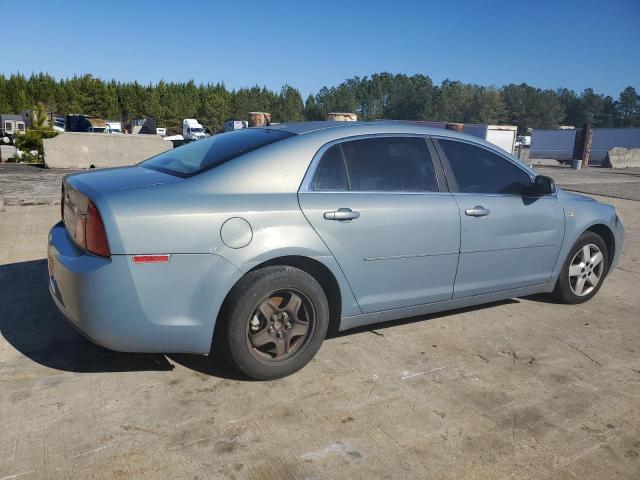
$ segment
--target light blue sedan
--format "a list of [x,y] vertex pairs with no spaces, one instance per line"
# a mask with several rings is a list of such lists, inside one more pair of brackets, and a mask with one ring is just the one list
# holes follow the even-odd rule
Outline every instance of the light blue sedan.
[[548,291],[567,303],[580,303],[593,298],[622,251],[624,229],[613,207],[554,187],[554,183],[492,145],[464,134],[405,123],[358,123],[310,122],[246,129],[214,136],[164,153],[135,166],[73,174],[63,180],[62,220],[49,231],[49,289],[59,309],[93,342],[115,350],[131,352],[184,352],[204,354],[220,348],[240,371],[255,379],[275,379],[300,369],[316,354],[327,332]]

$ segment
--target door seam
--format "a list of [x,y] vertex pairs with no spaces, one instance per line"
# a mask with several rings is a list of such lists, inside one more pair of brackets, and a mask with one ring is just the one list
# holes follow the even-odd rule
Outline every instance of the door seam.
[[[359,309],[364,315],[364,312],[352,287],[350,282],[341,265],[335,255],[319,233],[315,228],[306,215],[306,214],[300,204],[300,192],[298,192],[296,196],[298,206],[300,210],[308,224],[316,234],[321,241],[325,246],[335,261],[346,282]],[[342,312],[340,312],[340,317],[342,320]]]
[[462,214],[460,206],[455,196],[450,192],[451,197],[454,201],[458,209],[459,231],[458,254],[458,256],[456,268],[456,272],[454,276],[454,280],[452,288],[451,300],[454,298],[456,291],[457,276],[459,271],[460,261],[461,256],[462,252],[461,253],[462,237]]

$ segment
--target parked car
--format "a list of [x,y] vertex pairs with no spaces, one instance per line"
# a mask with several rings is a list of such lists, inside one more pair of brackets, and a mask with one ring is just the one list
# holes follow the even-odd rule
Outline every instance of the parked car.
[[58,307],[88,338],[110,349],[132,352],[183,352],[207,354],[220,348],[238,370],[255,379],[275,379],[300,369],[316,354],[328,330],[337,330],[539,293],[553,293],[566,303],[580,303],[593,298],[622,251],[624,228],[612,206],[556,188],[552,181],[488,142],[457,132],[398,123],[310,122],[244,129],[221,134],[168,151],[135,166],[67,175],[63,181],[62,220],[51,229],[48,245],[50,291]]

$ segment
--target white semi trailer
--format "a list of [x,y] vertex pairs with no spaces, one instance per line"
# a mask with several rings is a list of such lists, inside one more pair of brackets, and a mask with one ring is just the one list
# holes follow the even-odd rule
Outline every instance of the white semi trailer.
[[206,137],[207,136],[202,125],[195,119],[184,119],[182,126],[182,135],[185,140],[198,140]]

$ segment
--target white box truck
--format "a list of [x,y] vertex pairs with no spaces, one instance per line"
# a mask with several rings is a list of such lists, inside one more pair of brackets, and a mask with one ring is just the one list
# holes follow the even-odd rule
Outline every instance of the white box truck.
[[487,125],[486,137],[486,141],[491,143],[501,148],[511,154],[514,154],[517,132],[517,126],[499,125]]

